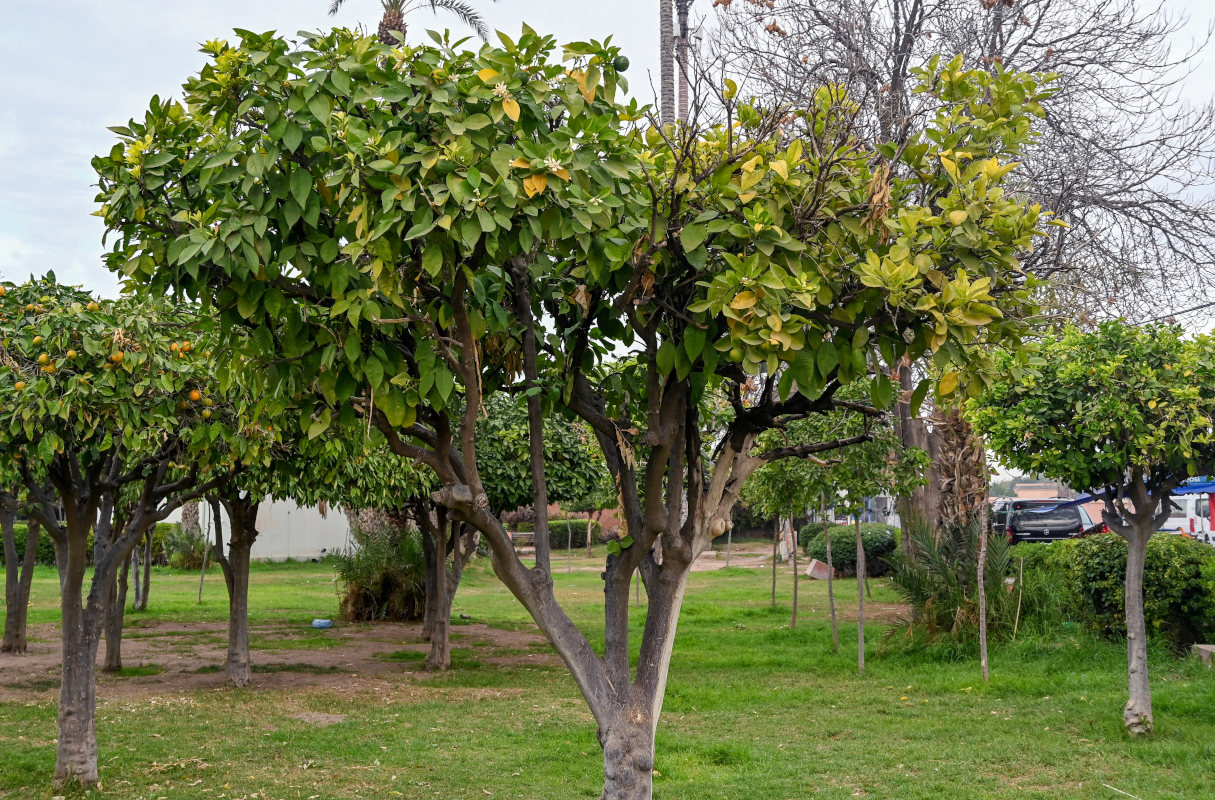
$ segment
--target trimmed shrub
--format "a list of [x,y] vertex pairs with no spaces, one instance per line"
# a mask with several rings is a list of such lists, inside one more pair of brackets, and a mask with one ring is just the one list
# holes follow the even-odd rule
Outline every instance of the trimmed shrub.
[[[1215,635],[1215,549],[1188,537],[1157,533],[1148,541],[1144,573],[1144,606],[1147,629],[1150,635],[1163,638],[1179,651],[1196,642],[1210,641]],[[1099,634],[1116,637],[1125,635],[1125,575],[1127,544],[1119,535],[1108,533],[1055,543],[1050,548],[1060,548],[1057,556],[1065,566],[1065,610]]]
[[[878,523],[861,523],[862,543],[866,560],[866,571],[869,576],[880,577],[889,573],[891,569],[886,559],[897,549],[896,528]],[[832,564],[840,576],[856,576],[856,545],[855,524],[831,525],[829,529],[832,545]],[[826,546],[819,522],[803,526],[799,534],[799,541],[804,541],[805,555],[826,563]]]
[[341,585],[340,613],[344,620],[357,622],[378,621],[411,622],[424,619],[426,597],[426,567],[420,532],[414,529],[379,526],[368,528],[351,525],[352,549],[336,554],[335,566]]
[[[163,566],[168,564],[166,542],[181,525],[177,523],[162,522],[157,524],[153,536],[152,560],[154,565]],[[53,541],[45,528],[40,526],[40,532],[36,557],[36,563],[40,565],[55,566],[55,555]],[[17,550],[18,559],[23,559],[25,539],[28,533],[28,523],[20,522],[14,524],[14,534]],[[90,563],[93,557],[93,547],[92,534],[90,533],[87,545],[87,558]],[[0,566],[4,565],[2,549],[0,550]]]
[[[552,551],[563,550],[569,547],[575,548],[586,548],[588,530],[593,528],[595,534],[594,543],[602,543],[602,530],[600,525],[593,520],[578,518],[549,520],[550,538],[550,547]],[[534,522],[524,522],[516,525],[515,530],[521,532],[529,532],[534,531]]]

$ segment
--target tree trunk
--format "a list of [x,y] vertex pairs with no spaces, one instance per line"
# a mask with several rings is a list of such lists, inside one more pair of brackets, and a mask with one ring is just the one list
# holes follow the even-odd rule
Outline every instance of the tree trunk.
[[146,611],[148,607],[150,583],[150,571],[152,564],[154,548],[153,543],[153,537],[155,525],[147,531],[144,542],[144,553],[142,561],[142,575],[140,579],[142,584],[142,593],[134,610],[142,612]]
[[0,646],[0,653],[25,654],[27,650],[27,631],[28,609],[40,529],[34,520],[29,521],[25,545],[20,564],[17,556],[14,530],[15,512],[0,510],[0,524],[3,528],[5,562],[6,606],[3,642]]
[[979,544],[977,572],[977,586],[979,610],[979,636],[981,675],[984,682],[989,681],[989,670],[987,632],[986,579],[986,567],[988,532],[985,525],[979,524],[979,531],[980,540]]
[[[104,631],[106,648],[103,671],[109,673],[119,672],[122,668],[121,646],[131,558],[123,557],[117,584],[111,589],[105,614]],[[132,550],[138,550],[138,546]]]
[[449,670],[451,665],[450,648],[450,612],[452,593],[448,590],[447,557],[447,548],[449,528],[445,515],[441,515],[433,537],[432,558],[427,568],[427,572],[433,572],[435,588],[434,598],[437,604],[433,618],[433,626],[430,638],[431,649],[426,658],[424,666],[428,670]]
[[676,56],[679,69],[679,118],[681,122],[687,122],[689,114],[689,107],[690,85],[688,55],[689,36],[688,23],[688,11],[691,0],[677,0],[678,32],[678,40],[676,48]]
[[[86,538],[78,533],[70,533],[63,561],[64,578],[61,595],[62,677],[58,716],[59,731],[54,786],[59,787],[74,782],[87,787],[98,783],[97,745],[95,725],[95,696],[96,660],[103,609],[100,603],[82,607],[82,593],[86,556]],[[95,573],[94,582],[105,579]]]
[[836,608],[833,587],[834,572],[829,529],[826,514],[826,497],[824,492],[821,499],[820,508],[820,516],[824,537],[828,570],[828,595],[833,644],[833,652],[839,652],[839,640]]
[[135,577],[134,584],[135,597],[134,598],[133,610],[140,612],[143,598],[142,572],[141,561],[142,554],[140,546],[138,546],[133,549],[129,559],[129,569],[134,572]]
[[797,620],[799,579],[797,553],[798,548],[796,538],[794,544],[792,551],[793,583],[793,606],[791,620],[791,629],[795,629]]
[[426,566],[424,578],[425,596],[425,604],[422,631],[422,636],[429,641],[434,638],[437,618],[441,604],[440,581],[435,565],[435,550],[434,537],[428,526],[420,524],[424,561]]
[[[251,679],[251,662],[248,638],[248,590],[252,547],[258,535],[256,520],[261,499],[249,493],[238,491],[211,501],[212,521],[215,539],[214,549],[224,577],[229,599],[229,633],[225,669],[228,682],[235,687],[247,687]],[[226,554],[223,543],[222,520],[219,507],[221,502],[230,522],[231,534]]]
[[660,0],[659,48],[660,54],[660,103],[661,123],[670,124],[675,123],[675,65],[674,42],[674,7],[673,0]]
[[1127,537],[1128,553],[1125,580],[1125,609],[1127,633],[1128,677],[1129,698],[1124,710],[1124,723],[1127,731],[1133,735],[1151,734],[1154,725],[1148,672],[1146,627],[1144,618],[1143,577],[1147,543],[1153,531],[1149,525],[1136,525]]
[[726,569],[730,567],[732,543],[732,525],[727,532],[727,546],[725,563]]
[[229,618],[228,647],[225,665],[227,680],[233,686],[244,687],[249,685],[251,678],[251,663],[248,632],[248,595],[252,540],[244,536],[234,536],[230,542],[227,558],[229,568],[224,570],[229,596]]
[[599,734],[604,757],[604,785],[600,800],[649,800],[652,796],[652,786],[655,750],[653,728],[645,719],[646,715],[640,708],[620,715],[626,717]]
[[857,555],[856,559],[858,590],[858,670],[859,674],[864,675],[865,669],[865,637],[864,624],[865,620],[864,611],[865,596],[864,587],[866,572],[865,555],[863,547],[861,522],[858,514],[856,521],[856,539]]
[[778,517],[774,528],[772,558],[771,605],[774,609],[776,606],[777,570],[778,548],[780,533],[780,521]]

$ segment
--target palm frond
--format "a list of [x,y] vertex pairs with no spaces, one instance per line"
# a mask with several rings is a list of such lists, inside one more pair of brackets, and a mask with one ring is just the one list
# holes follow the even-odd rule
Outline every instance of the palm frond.
[[343,4],[345,0],[332,0],[328,12],[329,15],[336,15],[340,9]]
[[462,22],[469,27],[484,41],[488,41],[489,29],[483,17],[472,5],[462,0],[422,0],[429,6],[432,11],[436,13],[440,10],[444,10],[453,14]]

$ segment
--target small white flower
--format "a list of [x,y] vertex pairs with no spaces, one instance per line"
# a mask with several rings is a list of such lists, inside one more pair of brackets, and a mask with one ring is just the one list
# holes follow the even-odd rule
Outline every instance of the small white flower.
[[545,159],[545,164],[548,170],[552,173],[563,168],[561,162],[554,157],[551,156]]
[[509,90],[506,84],[501,82],[495,85],[493,92],[496,96],[503,99],[509,98],[511,95]]

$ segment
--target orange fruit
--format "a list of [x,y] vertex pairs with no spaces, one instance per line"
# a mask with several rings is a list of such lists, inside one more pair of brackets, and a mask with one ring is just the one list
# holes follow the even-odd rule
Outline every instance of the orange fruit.
[[110,356],[110,360],[115,364],[120,363],[124,360],[124,352],[120,350],[114,353]]
[[26,388],[26,382],[22,381],[18,381],[14,384],[14,388],[19,391]]
[[194,402],[198,402],[201,398],[201,393],[196,389],[190,391],[189,396],[190,400]]
[[73,349],[68,351],[67,352],[66,357],[69,359],[75,359],[79,353]]

